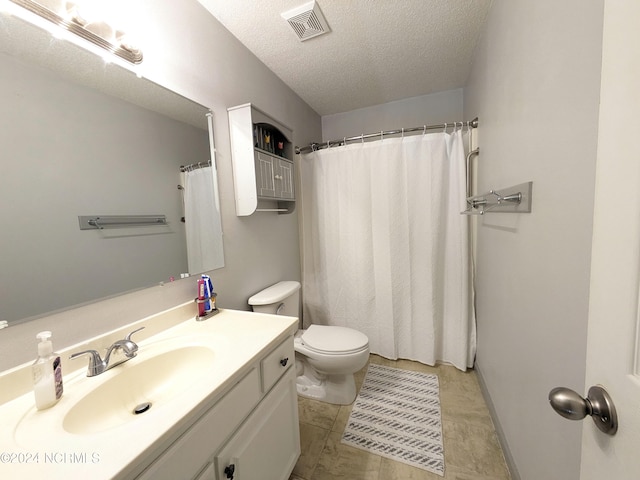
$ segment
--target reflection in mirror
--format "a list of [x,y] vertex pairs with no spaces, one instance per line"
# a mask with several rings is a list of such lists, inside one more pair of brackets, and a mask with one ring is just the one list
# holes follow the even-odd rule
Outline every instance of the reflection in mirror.
[[65,0],[9,0],[43,19],[52,23],[52,28],[62,29],[80,36],[84,40],[92,43],[99,47],[132,63],[137,64],[142,61],[142,52],[130,42],[126,33],[107,22],[104,17],[105,4],[99,4]]
[[222,249],[208,248],[222,236],[219,204],[214,181],[216,177],[215,170],[210,162],[187,165],[181,168],[184,180],[181,186],[184,196],[185,225],[188,257],[188,272],[205,272],[224,265]]
[[[0,141],[3,153],[0,159],[0,221],[2,225],[0,237],[0,319],[11,323],[167,281],[186,272],[193,274],[201,272],[189,270],[184,218],[190,222],[184,210],[180,166],[208,162],[212,154],[207,125],[207,109],[164,89],[65,41],[51,39],[50,35],[16,18],[0,16],[0,85],[4,105],[0,113]],[[79,215],[150,215],[166,215],[167,225],[87,230],[79,230]],[[215,232],[204,246],[214,252],[216,261],[200,268],[212,269],[223,266],[222,242],[215,168],[211,168],[210,184],[213,194],[211,223]]]

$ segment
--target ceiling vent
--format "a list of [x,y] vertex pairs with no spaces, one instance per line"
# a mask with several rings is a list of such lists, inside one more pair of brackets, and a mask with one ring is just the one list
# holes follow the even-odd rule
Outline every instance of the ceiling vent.
[[293,29],[300,41],[304,41],[313,38],[331,31],[317,3],[313,1],[288,11],[281,14],[282,17],[287,20],[289,24]]

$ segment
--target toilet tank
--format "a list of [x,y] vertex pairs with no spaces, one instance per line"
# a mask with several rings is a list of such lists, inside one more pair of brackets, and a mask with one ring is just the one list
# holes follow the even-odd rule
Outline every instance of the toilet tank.
[[250,297],[248,301],[254,312],[283,315],[299,317],[299,295],[300,283],[296,281],[282,281],[263,290]]

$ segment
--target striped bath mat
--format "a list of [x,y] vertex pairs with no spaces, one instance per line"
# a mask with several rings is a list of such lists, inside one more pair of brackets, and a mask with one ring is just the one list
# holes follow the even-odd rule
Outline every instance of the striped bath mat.
[[346,429],[343,434],[342,443],[443,476],[444,472],[444,455],[440,409],[438,378],[436,375],[414,372],[401,369],[370,364],[362,387],[353,406]]

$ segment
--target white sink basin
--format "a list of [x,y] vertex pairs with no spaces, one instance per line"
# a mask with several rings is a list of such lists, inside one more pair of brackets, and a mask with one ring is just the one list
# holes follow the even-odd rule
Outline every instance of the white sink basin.
[[[141,358],[142,353],[137,357],[103,374],[112,376],[95,388],[69,409],[64,417],[62,425],[64,430],[73,434],[83,434],[99,432],[131,422],[143,416],[153,415],[156,410],[187,390],[211,371],[215,357],[214,351],[208,347],[191,345],[160,353],[147,359]],[[135,414],[136,408],[144,412]]]

